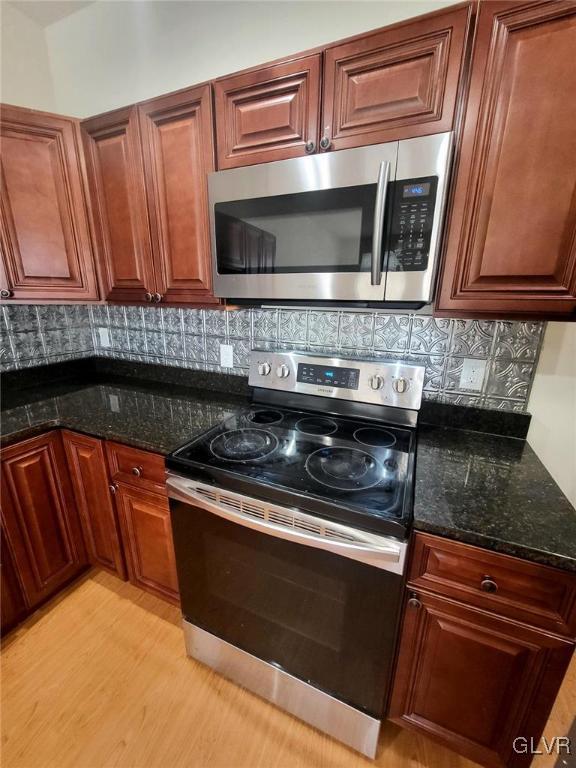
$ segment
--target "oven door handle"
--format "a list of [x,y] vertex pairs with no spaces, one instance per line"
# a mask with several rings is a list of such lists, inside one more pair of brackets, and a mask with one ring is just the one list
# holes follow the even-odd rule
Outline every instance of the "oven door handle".
[[[385,570],[400,574],[403,573],[407,544],[390,538],[353,529],[343,525],[322,520],[301,512],[243,496],[229,491],[220,491],[216,488],[169,472],[167,480],[168,497],[171,499],[196,506],[227,520],[258,532],[288,541],[323,550]],[[317,525],[327,524],[332,532],[332,536],[315,533],[272,521],[281,515],[305,522],[308,520]],[[348,532],[357,539],[357,543],[350,543],[332,538],[340,531],[344,533]],[[243,503],[249,509],[258,509],[258,517],[241,512]],[[228,503],[224,504],[218,500],[224,497]],[[207,495],[215,496],[216,500],[209,499]]]
[[379,168],[374,213],[373,237],[372,242],[371,277],[371,285],[376,286],[381,284],[382,273],[381,268],[382,262],[381,253],[387,192],[390,173],[390,162],[386,161],[382,161]]

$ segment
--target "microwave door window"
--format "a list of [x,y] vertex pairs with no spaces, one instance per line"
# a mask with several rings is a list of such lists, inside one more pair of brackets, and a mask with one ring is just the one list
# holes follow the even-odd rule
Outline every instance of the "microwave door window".
[[256,274],[369,272],[371,261],[376,184],[219,203],[215,205],[216,244],[218,272],[222,274]]

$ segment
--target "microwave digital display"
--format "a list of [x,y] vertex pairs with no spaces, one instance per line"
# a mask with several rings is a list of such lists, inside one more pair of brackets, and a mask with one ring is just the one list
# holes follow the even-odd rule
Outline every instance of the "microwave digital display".
[[359,369],[330,366],[325,366],[299,363],[297,370],[297,382],[358,390],[359,384]]
[[429,195],[430,193],[431,184],[429,182],[425,183],[413,184],[407,184],[403,186],[403,198],[417,197],[421,197]]

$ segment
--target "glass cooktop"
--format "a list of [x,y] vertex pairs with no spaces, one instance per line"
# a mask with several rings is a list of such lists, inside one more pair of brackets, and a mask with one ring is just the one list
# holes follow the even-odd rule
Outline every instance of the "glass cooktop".
[[168,467],[190,477],[248,495],[291,506],[368,530],[405,537],[411,519],[414,434],[412,430],[382,424],[321,414],[261,407],[255,408],[230,417],[215,428],[174,452],[167,460]]

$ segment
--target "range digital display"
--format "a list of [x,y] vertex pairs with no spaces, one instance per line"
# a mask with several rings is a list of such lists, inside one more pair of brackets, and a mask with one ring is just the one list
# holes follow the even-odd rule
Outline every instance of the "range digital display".
[[417,183],[407,184],[403,186],[403,198],[417,197],[421,197],[426,196],[430,194],[430,190],[431,184],[428,182],[424,183]]
[[330,366],[324,366],[299,363],[297,370],[297,382],[320,385],[357,390],[359,385],[359,369]]

